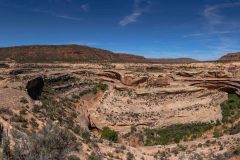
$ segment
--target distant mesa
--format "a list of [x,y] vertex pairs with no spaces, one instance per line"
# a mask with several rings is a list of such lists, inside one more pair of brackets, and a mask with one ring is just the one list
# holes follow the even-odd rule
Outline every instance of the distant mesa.
[[230,53],[223,56],[218,60],[220,61],[240,61],[240,52],[235,52],[237,53]]
[[151,63],[187,63],[196,62],[196,60],[189,58],[166,59],[150,59],[140,56],[124,53],[115,53],[107,50],[95,48],[90,47],[81,45],[34,45],[30,46],[26,46],[8,47],[0,48],[0,61],[11,59],[17,62],[30,62],[34,63],[39,62],[53,62],[57,61],[66,62],[133,62],[146,63],[144,62]]

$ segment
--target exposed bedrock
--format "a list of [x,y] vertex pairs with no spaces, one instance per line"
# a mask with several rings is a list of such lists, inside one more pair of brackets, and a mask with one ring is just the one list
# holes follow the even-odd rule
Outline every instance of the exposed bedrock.
[[162,87],[170,85],[170,83],[171,79],[168,77],[159,77],[155,78],[152,78],[148,80],[148,86],[155,87]]
[[73,78],[70,74],[66,73],[60,73],[56,74],[52,74],[47,77],[46,80],[47,81],[52,83],[62,81],[68,81],[68,80]]
[[34,100],[38,100],[41,95],[44,85],[44,81],[42,77],[38,77],[36,78],[31,80],[27,82],[27,87],[26,85],[27,91],[30,97]]
[[30,68],[17,68],[19,69],[14,69],[9,72],[10,75],[17,75],[30,72],[32,69]]
[[106,71],[103,73],[98,74],[98,76],[103,76],[108,78],[117,80],[121,80],[122,78],[121,74],[118,73],[113,71]]
[[82,128],[86,130],[88,130],[91,125],[90,124],[89,116],[88,118],[87,116],[83,114],[81,115],[80,116],[79,121]]
[[232,78],[232,75],[230,73],[222,71],[208,71],[206,75],[206,77],[219,78]]
[[212,80],[188,80],[194,83],[190,84],[193,86],[204,87],[210,89],[218,89],[218,90],[230,93],[235,93],[239,95],[240,97],[240,81],[236,80],[223,80],[216,79]]
[[121,79],[121,81],[124,85],[131,86],[136,86],[147,81],[148,79],[148,77],[145,77],[135,78],[131,76],[125,76],[125,77]]
[[177,72],[176,75],[184,77],[192,77],[199,74],[198,72],[184,71],[179,71],[181,72]]

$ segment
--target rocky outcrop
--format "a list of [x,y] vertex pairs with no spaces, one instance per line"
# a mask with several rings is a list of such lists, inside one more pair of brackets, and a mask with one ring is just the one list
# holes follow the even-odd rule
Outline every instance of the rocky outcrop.
[[9,68],[9,65],[5,63],[0,63],[0,68]]
[[148,86],[155,87],[162,87],[170,85],[170,78],[168,77],[156,77],[158,78],[150,79],[148,81]]
[[48,82],[52,83],[62,81],[66,81],[73,78],[72,77],[70,74],[66,73],[61,73],[63,74],[52,74],[46,77],[48,78],[44,79]]
[[224,71],[208,71],[206,75],[206,77],[217,78],[230,78],[233,76],[229,73]]
[[33,69],[27,68],[20,68],[18,69],[14,69],[9,72],[10,75],[16,75],[26,73],[31,71]]
[[187,80],[191,82],[192,82],[192,86],[204,87],[210,89],[216,89],[226,92],[231,93],[235,93],[239,95],[240,97],[240,81],[238,80],[228,80],[230,79],[224,80],[218,79],[204,80],[198,79],[194,79],[192,80]]
[[44,82],[42,77],[38,77],[36,78],[31,80],[27,82],[27,87],[26,85],[27,91],[30,97],[34,100],[38,100],[41,95],[44,85]]
[[106,71],[103,73],[98,74],[98,76],[103,76],[108,78],[117,80],[121,80],[122,78],[121,74],[118,73],[113,71]]
[[145,77],[135,78],[131,76],[126,76],[122,78],[121,81],[124,85],[131,86],[136,86],[147,81],[148,79],[148,77]]
[[89,117],[85,116],[87,115],[82,114],[79,116],[79,120],[81,127],[85,130],[89,130],[89,126],[91,125],[90,122]]
[[184,77],[192,77],[200,73],[196,72],[186,71],[179,71],[181,72],[177,72],[176,75]]

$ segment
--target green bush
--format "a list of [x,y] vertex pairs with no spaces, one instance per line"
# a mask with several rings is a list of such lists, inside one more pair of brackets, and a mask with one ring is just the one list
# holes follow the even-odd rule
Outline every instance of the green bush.
[[221,106],[222,113],[223,117],[222,122],[225,123],[232,123],[238,119],[240,118],[240,97],[238,95],[234,94],[228,94],[228,100],[222,103]]
[[100,82],[97,87],[98,88],[102,91],[106,91],[108,88],[108,86],[107,85],[102,83],[103,82]]
[[189,138],[194,139],[201,136],[204,132],[212,128],[212,124],[204,123],[194,123],[190,124],[178,124],[166,127],[167,128],[152,129],[148,128],[144,130],[144,135],[146,136],[145,145],[151,146],[154,145],[166,145],[175,142],[175,143],[179,143],[181,140]]
[[90,136],[91,136],[89,131],[88,131],[84,129],[84,130],[81,131],[81,136],[84,140],[89,141],[90,140]]
[[104,127],[101,132],[101,136],[102,138],[113,142],[117,142],[118,138],[118,133],[117,132],[113,130],[108,127]]
[[222,136],[223,136],[222,132],[218,129],[215,128],[213,134],[214,138],[218,138]]

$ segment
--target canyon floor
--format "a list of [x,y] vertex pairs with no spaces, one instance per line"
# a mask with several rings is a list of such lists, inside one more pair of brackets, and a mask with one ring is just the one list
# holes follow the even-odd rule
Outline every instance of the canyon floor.
[[20,150],[27,155],[29,151],[24,145],[28,146],[28,139],[34,134],[43,134],[48,125],[58,126],[73,136],[77,147],[68,150],[66,159],[84,159],[93,160],[97,159],[150,160],[160,159],[173,160],[199,160],[240,159],[240,62],[219,63],[215,62],[209,63],[167,64],[135,63],[83,63],[79,64],[61,63],[16,63],[12,61],[1,61],[0,66],[0,122],[3,126],[4,135],[9,138],[10,150],[20,144]]

